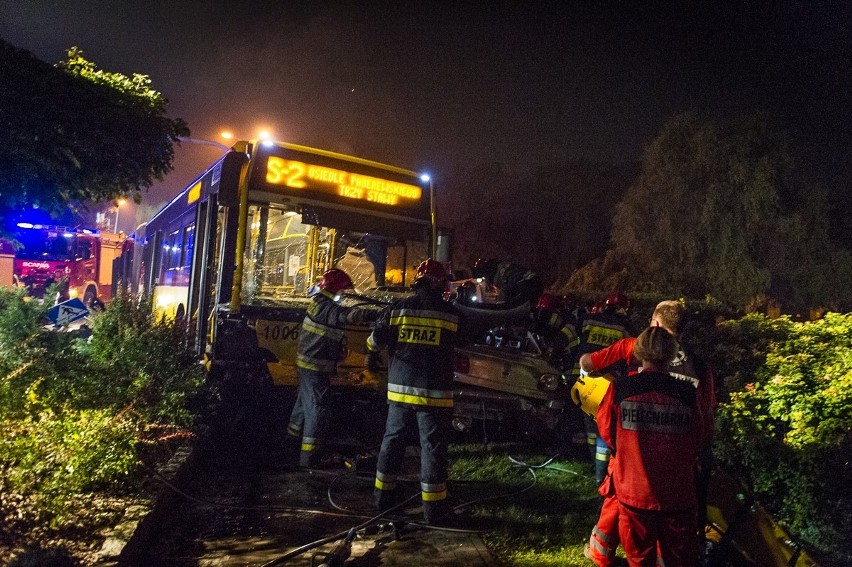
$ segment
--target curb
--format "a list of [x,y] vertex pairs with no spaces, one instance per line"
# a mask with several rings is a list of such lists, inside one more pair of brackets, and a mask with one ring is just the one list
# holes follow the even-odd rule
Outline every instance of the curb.
[[112,530],[105,540],[97,554],[95,567],[128,567],[141,565],[141,552],[150,548],[153,539],[161,528],[163,523],[171,514],[180,497],[173,487],[183,490],[193,476],[200,461],[200,443],[196,443],[178,449],[172,457],[158,472],[171,486],[162,485],[151,506],[137,505],[128,507],[121,520]]

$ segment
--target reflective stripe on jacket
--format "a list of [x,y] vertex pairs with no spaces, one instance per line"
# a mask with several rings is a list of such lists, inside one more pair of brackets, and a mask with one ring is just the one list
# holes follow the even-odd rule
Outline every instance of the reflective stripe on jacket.
[[306,315],[301,325],[296,363],[298,367],[319,372],[335,372],[337,363],[345,356],[345,325],[361,323],[365,313],[359,308],[342,306],[335,302],[333,296],[321,290],[312,300],[308,306]]
[[453,407],[453,357],[454,349],[459,340],[460,315],[454,306],[447,302],[439,295],[431,294],[424,288],[418,288],[414,296],[399,301],[382,313],[367,341],[368,351],[376,352],[387,346],[390,357],[388,376],[388,401],[421,407]]
[[626,317],[618,313],[606,311],[602,313],[589,315],[583,322],[581,334],[582,338],[580,349],[581,354],[593,352],[610,345],[622,339],[630,336],[629,323]]

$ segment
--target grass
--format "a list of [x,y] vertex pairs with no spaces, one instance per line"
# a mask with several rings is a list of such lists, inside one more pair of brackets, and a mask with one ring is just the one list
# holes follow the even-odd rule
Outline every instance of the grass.
[[527,444],[501,443],[453,445],[450,450],[450,477],[451,497],[455,503],[472,503],[464,507],[464,512],[486,530],[483,538],[491,551],[502,565],[514,567],[588,566],[592,563],[583,556],[583,548],[598,517],[599,499],[594,481],[591,460],[558,457],[551,460],[552,456]]

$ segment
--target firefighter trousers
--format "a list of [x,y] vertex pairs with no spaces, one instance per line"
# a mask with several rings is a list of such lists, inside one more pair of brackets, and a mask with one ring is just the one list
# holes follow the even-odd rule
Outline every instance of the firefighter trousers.
[[330,374],[298,368],[298,385],[297,398],[289,420],[288,434],[296,438],[301,432],[301,441],[299,465],[303,467],[309,467],[315,464],[317,453],[317,448],[322,445],[327,428],[328,416],[327,404],[330,391]]
[[373,504],[380,509],[386,509],[396,502],[395,494],[396,480],[402,469],[407,444],[414,431],[418,432],[421,451],[420,460],[420,483],[424,517],[427,523],[431,523],[449,511],[447,507],[447,477],[448,457],[447,436],[452,416],[452,408],[417,407],[389,402],[388,414],[385,431],[378,459]]
[[611,450],[603,439],[599,434],[596,421],[588,415],[584,415],[584,422],[589,448],[593,455],[595,470],[595,480],[597,484],[601,483],[606,475],[610,458]]

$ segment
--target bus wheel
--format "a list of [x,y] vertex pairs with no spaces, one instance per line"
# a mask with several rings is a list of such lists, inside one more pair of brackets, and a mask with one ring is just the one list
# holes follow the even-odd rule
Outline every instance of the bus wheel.
[[93,303],[97,295],[94,286],[87,287],[82,300],[87,309],[91,309]]

